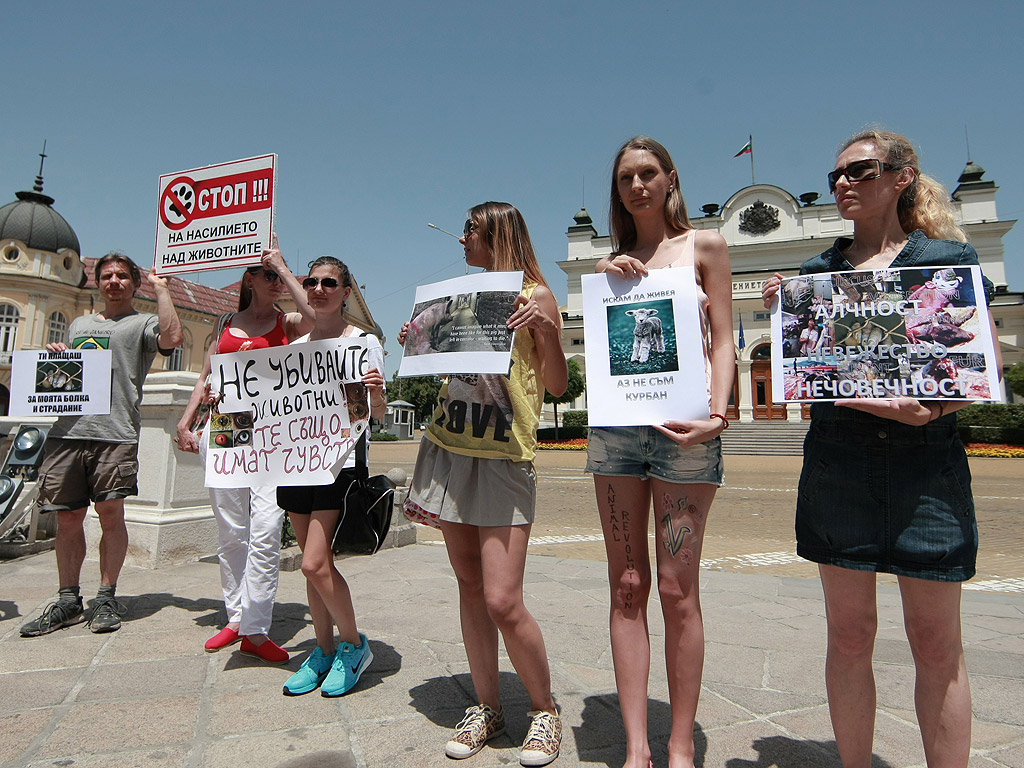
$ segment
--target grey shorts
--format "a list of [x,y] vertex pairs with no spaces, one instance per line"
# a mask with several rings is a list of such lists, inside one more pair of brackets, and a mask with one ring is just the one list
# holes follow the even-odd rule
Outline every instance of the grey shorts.
[[724,475],[720,436],[694,446],[682,447],[653,427],[597,427],[589,429],[587,471],[601,476],[654,477],[668,482],[689,484],[706,483],[721,487],[724,483]]
[[536,504],[536,475],[532,462],[515,462],[508,459],[470,457],[448,451],[424,437],[420,445],[408,499],[428,512],[439,515],[442,521],[489,527],[533,524]]
[[138,457],[138,445],[100,442],[100,441],[51,438],[44,445],[44,458],[40,469],[39,492],[39,506],[44,511],[65,511],[87,508],[90,501],[103,501],[137,495]]

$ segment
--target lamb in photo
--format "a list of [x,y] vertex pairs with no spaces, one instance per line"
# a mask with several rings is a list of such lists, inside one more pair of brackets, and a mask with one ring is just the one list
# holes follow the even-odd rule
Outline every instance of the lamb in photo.
[[665,352],[665,346],[661,320],[656,317],[658,310],[643,308],[629,310],[624,313],[633,317],[635,321],[633,347],[630,362],[646,362],[652,349],[657,352]]

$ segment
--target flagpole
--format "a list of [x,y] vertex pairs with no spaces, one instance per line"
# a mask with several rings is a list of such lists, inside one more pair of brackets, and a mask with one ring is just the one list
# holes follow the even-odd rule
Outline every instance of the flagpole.
[[752,186],[757,184],[756,183],[754,164],[754,153],[752,139],[752,133],[748,137],[751,150],[750,152],[751,166],[752,182]]

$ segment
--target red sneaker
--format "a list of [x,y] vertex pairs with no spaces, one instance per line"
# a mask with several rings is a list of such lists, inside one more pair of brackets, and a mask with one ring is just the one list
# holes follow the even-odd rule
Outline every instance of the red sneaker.
[[206,652],[211,653],[218,651],[234,643],[239,641],[240,637],[237,630],[226,627],[219,632],[205,643],[205,648]]
[[289,653],[269,639],[258,646],[251,642],[248,637],[244,637],[241,642],[240,652],[245,655],[261,659],[269,663],[278,664],[286,663],[289,659]]

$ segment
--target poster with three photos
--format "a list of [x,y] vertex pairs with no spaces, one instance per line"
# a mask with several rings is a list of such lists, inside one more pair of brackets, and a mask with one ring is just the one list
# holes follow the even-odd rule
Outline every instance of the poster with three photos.
[[980,266],[959,266],[867,270],[813,274],[783,279],[772,313],[772,389],[775,402],[806,402],[905,396],[920,399],[988,400],[1001,399],[993,339]]
[[582,284],[587,372],[588,418],[590,426],[637,426],[661,424],[668,420],[708,419],[709,409],[703,341],[698,310],[694,267],[652,270],[646,277],[627,280],[603,273],[582,276]]

